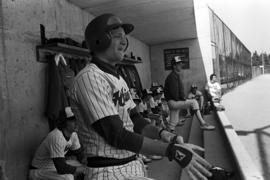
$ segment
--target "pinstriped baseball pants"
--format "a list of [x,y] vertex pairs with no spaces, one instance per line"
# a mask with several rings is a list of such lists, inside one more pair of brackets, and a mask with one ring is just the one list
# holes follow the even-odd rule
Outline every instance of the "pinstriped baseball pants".
[[89,167],[86,173],[85,178],[84,180],[154,180],[152,179],[144,177],[148,174],[147,173],[142,161],[138,159],[139,160],[132,161],[126,164],[118,166],[114,166],[98,168],[93,168]]
[[[29,175],[29,179],[32,180],[74,180],[74,178],[73,174],[58,174],[55,168],[56,167],[51,167],[53,168],[45,169],[34,169],[30,170]],[[81,166],[81,164],[76,160],[67,160],[67,163],[73,166]]]

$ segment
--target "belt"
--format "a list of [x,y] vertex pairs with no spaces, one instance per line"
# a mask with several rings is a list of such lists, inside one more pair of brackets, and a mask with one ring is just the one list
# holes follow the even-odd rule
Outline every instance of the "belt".
[[90,167],[101,167],[116,166],[123,165],[128,163],[137,159],[137,155],[135,155],[125,158],[120,159],[104,157],[88,157],[87,160],[87,166]]
[[32,170],[33,169],[39,169],[37,168],[32,165],[31,164],[29,168]]

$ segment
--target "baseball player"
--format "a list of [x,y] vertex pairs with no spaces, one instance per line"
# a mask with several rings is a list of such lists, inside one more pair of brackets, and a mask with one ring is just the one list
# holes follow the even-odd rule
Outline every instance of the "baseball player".
[[185,99],[184,89],[182,81],[180,77],[180,73],[183,66],[185,62],[179,57],[181,56],[177,56],[172,59],[171,65],[172,63],[172,71],[167,77],[165,81],[164,92],[165,97],[168,102],[168,104],[170,111],[170,118],[168,126],[169,131],[173,131],[175,130],[175,126],[178,124],[179,120],[179,113],[180,109],[186,109],[191,108],[201,125],[200,128],[204,130],[211,130],[215,129],[215,127],[205,122],[201,115],[199,105],[197,101],[193,99]]
[[[78,120],[79,135],[81,142],[84,146],[88,169],[86,170],[85,180],[118,180],[137,179],[146,180],[146,173],[142,161],[137,158],[136,154],[155,154],[163,156],[167,156],[170,160],[174,160],[178,162],[180,166],[184,168],[192,179],[204,179],[212,174],[208,170],[211,165],[206,161],[194,153],[190,145],[182,144],[182,138],[163,129],[160,129],[150,124],[135,110],[135,104],[131,97],[129,89],[125,81],[117,72],[115,65],[123,59],[127,45],[127,35],[135,28],[130,24],[124,24],[119,18],[112,14],[103,14],[93,19],[87,26],[85,32],[85,39],[88,47],[93,57],[91,63],[76,75],[71,92],[71,102],[73,111]],[[160,139],[163,141],[156,141],[152,139]]]
[[82,176],[86,169],[79,161],[75,160],[66,160],[65,156],[68,152],[72,152],[80,161],[82,158],[82,149],[76,131],[75,133],[76,123],[75,117],[73,114],[70,107],[66,107],[65,111],[62,111],[56,128],[50,132],[42,142],[38,148],[35,154],[31,164],[29,176],[30,180],[74,180],[74,177]]
[[189,95],[188,93],[187,99],[196,99],[199,105],[200,111],[203,112],[204,104],[204,97],[201,91],[199,91],[197,86],[196,84],[192,84],[190,90]]

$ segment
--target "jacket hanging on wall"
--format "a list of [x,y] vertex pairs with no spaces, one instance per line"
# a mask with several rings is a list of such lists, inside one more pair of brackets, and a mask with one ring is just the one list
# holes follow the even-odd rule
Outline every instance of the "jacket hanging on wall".
[[69,67],[66,61],[62,55],[58,54],[54,56],[49,56],[49,63],[48,88],[47,105],[46,110],[46,114],[49,119],[49,125],[51,130],[55,127],[59,114],[59,112],[69,105],[68,97],[67,96],[68,90],[72,83],[75,75],[74,73]]

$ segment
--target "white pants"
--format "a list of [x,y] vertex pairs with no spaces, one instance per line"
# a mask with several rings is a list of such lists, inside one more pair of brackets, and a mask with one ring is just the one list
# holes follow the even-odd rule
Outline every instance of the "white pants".
[[147,178],[145,177],[147,173],[142,161],[138,159],[139,160],[135,160],[123,165],[117,166],[111,166],[107,167],[95,168],[89,167],[86,173],[85,178],[84,180],[152,180],[154,179]]
[[[58,174],[55,168],[54,166],[54,168],[42,169],[31,169],[29,173],[29,179],[32,180],[74,180],[74,178],[73,174]],[[67,160],[67,162],[69,165],[76,166],[81,166],[81,162],[80,164],[77,160]]]
[[168,127],[173,130],[174,130],[179,121],[179,113],[181,109],[187,109],[191,108],[193,110],[199,110],[199,105],[197,101],[198,100],[192,99],[187,99],[189,100],[182,101],[178,101],[170,100],[169,99],[168,104],[170,111],[170,117]]

